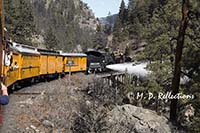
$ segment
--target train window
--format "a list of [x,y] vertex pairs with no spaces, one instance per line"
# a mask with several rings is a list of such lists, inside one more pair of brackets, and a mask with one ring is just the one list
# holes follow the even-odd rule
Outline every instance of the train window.
[[74,64],[78,64],[78,58],[74,58],[73,61],[74,59]]
[[69,66],[73,66],[74,65],[74,61],[72,60],[67,60],[66,65]]
[[15,69],[19,68],[18,63],[15,61],[13,68],[14,69]]
[[12,52],[8,51],[5,55],[5,61],[4,59],[5,66],[10,66],[12,63],[12,59],[13,61],[12,56]]

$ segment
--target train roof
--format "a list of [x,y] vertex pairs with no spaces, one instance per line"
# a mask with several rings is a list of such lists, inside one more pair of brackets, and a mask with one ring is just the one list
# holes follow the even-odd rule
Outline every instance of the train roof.
[[99,51],[94,51],[96,50],[92,51],[93,50],[85,52],[85,54],[89,55],[98,56],[99,57],[103,55],[103,53]]
[[12,44],[10,47],[15,50],[21,53],[30,54],[40,54],[35,47],[25,45],[14,42],[10,43]]
[[38,49],[34,47],[26,45],[20,44],[21,43],[11,42],[7,42],[10,44],[10,48],[17,51],[21,53],[32,54],[36,54],[40,55],[38,54],[47,55],[55,55],[60,56],[58,55],[62,56],[77,57],[87,57],[87,55],[83,53],[65,53],[61,51],[57,51],[44,49]]
[[37,49],[37,50],[40,54],[49,55],[61,55],[59,53],[61,52],[52,50],[42,49]]
[[67,56],[74,57],[78,56],[79,57],[87,57],[87,55],[83,53],[59,53],[63,56]]

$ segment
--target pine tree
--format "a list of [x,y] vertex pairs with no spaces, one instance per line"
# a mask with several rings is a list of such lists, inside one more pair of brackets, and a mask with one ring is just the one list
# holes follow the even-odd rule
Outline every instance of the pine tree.
[[111,34],[113,29],[112,30],[113,26],[113,19],[111,14],[109,11],[107,18],[106,16],[106,21],[107,23],[105,25],[103,30],[105,34],[110,35]]
[[[176,0],[171,0],[161,4],[154,12],[149,25],[145,27],[146,32],[145,33],[146,41],[148,41],[148,45],[146,47],[144,52],[146,57],[149,61],[154,61],[149,66],[156,81],[161,86],[163,90],[169,90],[171,87],[173,74],[174,70],[175,60],[175,55],[177,51],[175,53],[175,46],[178,41],[178,34],[181,17],[181,2],[175,1]],[[198,94],[199,92],[197,88],[200,86],[198,82],[200,81],[199,74],[199,60],[194,58],[199,56],[200,47],[199,46],[199,28],[200,20],[199,22],[200,17],[198,9],[193,6],[198,5],[198,3],[194,3],[194,1],[190,1],[190,10],[191,14],[189,24],[188,22],[188,27],[185,34],[184,47],[182,57],[183,55],[182,61],[180,61],[181,67],[181,77],[184,75],[188,77],[191,81],[186,83],[180,87],[179,85],[179,91],[185,94],[194,94],[197,98],[194,100],[179,100],[179,105],[178,103],[177,109],[173,104],[172,108],[178,110],[177,115],[180,111],[179,107],[183,104],[186,105],[190,103],[195,107],[195,109],[199,108],[198,103],[200,103],[200,97]],[[196,123],[194,122],[199,120],[198,113],[197,114],[195,120],[191,120],[192,123]],[[193,129],[190,124],[185,127],[193,131]],[[195,130],[199,130],[195,125]],[[179,74],[175,74],[176,76]],[[183,33],[185,32],[180,32]]]
[[[177,117],[181,117],[180,113],[185,107],[185,105],[191,104],[195,109],[195,116],[189,119],[184,126],[188,131],[193,132],[199,132],[200,112],[199,110],[200,106],[200,93],[199,89],[200,85],[200,67],[199,63],[200,61],[198,57],[200,56],[200,26],[200,8],[199,10],[200,2],[198,1],[190,1],[189,9],[190,7],[189,16],[190,20],[188,23],[186,32],[181,32],[181,37],[179,30],[182,13],[181,11],[182,5],[181,1],[171,0],[165,0],[161,1],[155,0],[150,1],[146,0],[129,0],[128,9],[128,22],[124,25],[116,21],[114,28],[114,38],[118,43],[121,42],[119,38],[123,36],[124,29],[127,28],[129,32],[129,38],[133,39],[138,38],[144,40],[147,44],[144,51],[138,54],[146,61],[149,61],[148,69],[152,72],[149,77],[150,79],[147,83],[146,87],[156,92],[164,92],[172,90],[172,86],[177,89],[184,94],[188,94],[189,95],[194,94],[196,99],[183,100],[179,100],[177,106],[172,105],[172,112],[177,111],[176,113]],[[182,55],[182,60],[178,61],[181,66],[181,71],[177,74],[173,74],[178,69],[174,70],[175,62],[175,55],[177,54]],[[178,82],[172,81],[173,77],[176,77],[176,81],[178,81],[177,79],[184,76],[190,79],[184,83],[177,85]],[[181,54],[181,52],[176,49],[180,49],[180,47],[176,48],[177,43],[183,42],[179,37],[182,38],[184,33],[184,46]],[[183,0],[184,3],[187,0]],[[183,123],[180,121],[181,125]],[[177,58],[176,61],[177,64]]]
[[122,24],[124,24],[127,20],[128,15],[126,7],[124,0],[122,0],[119,11],[119,18]]
[[115,21],[115,23],[113,29],[114,41],[113,39],[114,43],[121,42],[122,38],[121,34],[122,36],[122,29],[123,27],[119,18],[119,17],[118,15]]
[[12,0],[5,0],[4,3],[4,14],[5,20],[7,27],[13,26],[10,24],[12,24],[15,11],[14,8]]
[[52,28],[49,28],[47,33],[46,34],[44,39],[45,43],[45,45],[46,45],[48,49],[53,49],[57,47],[58,43],[58,42],[55,35],[54,34],[52,30]]
[[[186,30],[188,25],[189,17],[188,19],[189,7],[189,0],[183,0],[182,5],[182,18],[179,30],[179,33],[177,38],[177,42],[175,58],[175,67],[174,74],[172,82],[172,94],[175,95],[179,93],[180,80],[181,74],[181,63],[180,63],[182,59],[183,47],[185,38]],[[172,99],[170,109],[170,119],[174,121],[177,121],[177,107],[178,99]]]
[[128,21],[129,23],[133,21],[134,16],[135,2],[134,0],[129,0],[128,5],[127,13],[128,11],[127,15],[128,13]]
[[96,49],[103,49],[105,45],[103,38],[102,26],[100,25],[98,25],[96,31],[95,35],[93,40],[94,46]]
[[10,0],[11,1],[6,1],[4,2],[5,8],[5,13],[6,17],[5,20],[5,24],[8,29],[9,34],[14,41],[26,44],[30,44],[30,38],[34,32],[34,18],[32,12],[31,5],[25,0],[14,1]]

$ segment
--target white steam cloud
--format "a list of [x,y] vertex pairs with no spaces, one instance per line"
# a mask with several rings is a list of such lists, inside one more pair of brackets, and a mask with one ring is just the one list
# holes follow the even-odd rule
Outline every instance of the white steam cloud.
[[134,63],[125,63],[121,64],[107,65],[106,68],[116,71],[122,72],[126,72],[130,74],[133,74],[139,77],[147,77],[148,73],[149,75],[150,73],[151,72],[145,69],[148,63],[136,63],[132,62]]

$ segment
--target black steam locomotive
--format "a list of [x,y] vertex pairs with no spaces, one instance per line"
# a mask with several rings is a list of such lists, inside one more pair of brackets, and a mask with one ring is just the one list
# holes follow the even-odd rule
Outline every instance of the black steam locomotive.
[[92,50],[87,51],[85,54],[87,54],[87,73],[102,72],[106,71],[107,69],[106,70],[106,65],[112,64],[116,63],[115,62],[113,58],[108,52],[100,51]]

